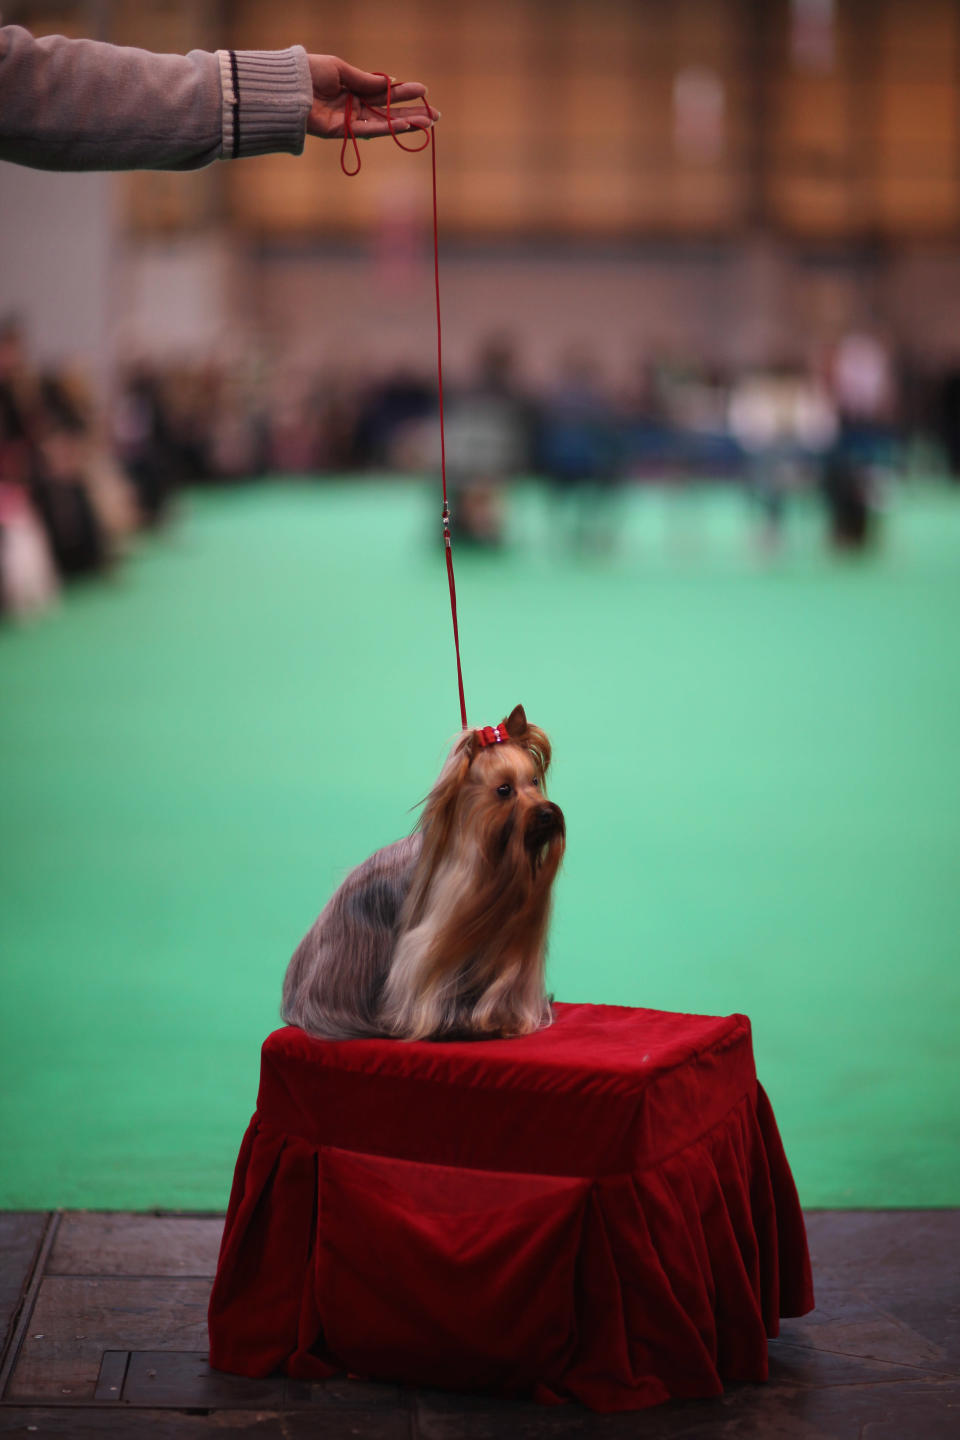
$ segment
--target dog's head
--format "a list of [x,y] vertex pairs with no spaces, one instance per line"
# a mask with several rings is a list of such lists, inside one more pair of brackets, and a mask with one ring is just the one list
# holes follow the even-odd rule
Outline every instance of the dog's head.
[[457,740],[427,801],[420,821],[426,846],[439,850],[475,845],[489,865],[518,864],[525,858],[534,877],[546,866],[554,875],[565,846],[565,821],[561,809],[546,797],[546,777],[551,759],[551,744],[543,731],[529,723],[520,704],[497,726],[465,731]]

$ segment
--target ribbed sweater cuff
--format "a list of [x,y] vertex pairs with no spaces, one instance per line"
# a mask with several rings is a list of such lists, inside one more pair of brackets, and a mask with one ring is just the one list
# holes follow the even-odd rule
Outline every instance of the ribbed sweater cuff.
[[273,152],[300,154],[303,150],[307,118],[312,102],[312,85],[306,51],[298,45],[282,51],[218,51],[222,93],[222,139],[221,158],[241,158]]

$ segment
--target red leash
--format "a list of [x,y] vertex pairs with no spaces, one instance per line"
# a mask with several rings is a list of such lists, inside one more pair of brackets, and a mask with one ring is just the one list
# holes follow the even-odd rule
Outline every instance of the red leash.
[[[459,698],[462,728],[468,729],[461,661],[446,475],[442,363],[442,343],[439,272],[437,182],[435,130],[431,127],[420,144],[411,146],[402,143],[394,127],[391,112],[392,79],[381,72],[371,72],[383,76],[386,82],[387,95],[386,112],[363,102],[371,113],[387,121],[391,136],[398,147],[410,153],[421,151],[429,145],[431,150],[435,294],[436,302],[437,355],[441,463],[443,499],[442,521],[456,659]],[[344,114],[344,134],[340,156],[341,170],[349,177],[357,176],[361,167],[361,157],[352,122],[353,96],[347,92]],[[352,144],[356,163],[353,169],[347,167],[347,144]]]

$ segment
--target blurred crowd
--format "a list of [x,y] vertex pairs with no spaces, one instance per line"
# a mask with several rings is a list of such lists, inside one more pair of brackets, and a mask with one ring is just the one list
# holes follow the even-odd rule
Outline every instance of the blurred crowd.
[[[917,434],[936,442],[947,469],[960,479],[960,371],[914,377],[876,335],[849,334],[806,366],[783,362],[730,376],[669,354],[641,362],[630,385],[611,383],[587,346],[560,357],[552,384],[536,387],[525,378],[514,343],[501,336],[484,344],[469,375],[449,385],[445,398],[447,464],[457,541],[492,547],[503,542],[509,485],[516,477],[539,476],[547,485],[571,544],[605,550],[616,545],[617,497],[628,483],[738,482],[750,497],[760,541],[775,550],[793,497],[807,492],[822,505],[828,543],[841,548],[866,548],[876,536],[883,480],[903,467],[905,446]],[[435,377],[403,367],[373,379],[258,363],[136,364],[122,376],[109,409],[99,407],[84,375],[70,371],[40,372],[30,365],[24,336],[15,319],[0,323],[0,613],[28,614],[50,603],[63,583],[108,568],[122,555],[135,531],[162,523],[179,489],[273,476],[367,473],[422,474],[440,466]]]

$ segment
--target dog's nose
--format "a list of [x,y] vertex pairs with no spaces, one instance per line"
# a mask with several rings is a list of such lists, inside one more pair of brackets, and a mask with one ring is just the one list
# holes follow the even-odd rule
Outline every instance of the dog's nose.
[[546,802],[538,807],[535,813],[535,822],[537,830],[542,833],[564,830],[564,818],[561,809],[551,802]]
[[546,802],[538,805],[530,811],[525,826],[525,842],[528,849],[535,851],[559,837],[565,837],[565,824],[562,812],[553,802]]

